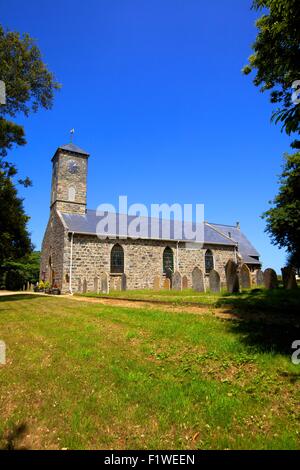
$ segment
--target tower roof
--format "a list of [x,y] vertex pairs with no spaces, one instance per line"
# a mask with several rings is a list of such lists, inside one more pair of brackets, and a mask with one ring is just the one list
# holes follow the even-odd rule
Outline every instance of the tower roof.
[[59,147],[59,149],[64,150],[75,153],[77,153],[88,156],[90,154],[76,145],[72,144],[74,143],[68,143],[70,144],[66,144]]

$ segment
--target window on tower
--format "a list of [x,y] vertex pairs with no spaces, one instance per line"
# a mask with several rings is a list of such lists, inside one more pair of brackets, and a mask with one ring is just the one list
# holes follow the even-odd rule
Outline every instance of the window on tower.
[[68,199],[70,202],[74,202],[75,200],[76,192],[74,187],[69,187],[68,194]]

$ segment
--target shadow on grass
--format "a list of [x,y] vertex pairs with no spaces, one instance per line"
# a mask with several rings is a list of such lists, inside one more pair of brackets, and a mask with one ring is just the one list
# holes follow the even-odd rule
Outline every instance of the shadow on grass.
[[240,314],[252,312],[253,313],[266,313],[272,315],[281,315],[279,316],[295,315],[299,316],[300,321],[300,289],[286,290],[282,288],[270,290],[262,289],[255,289],[234,294],[224,294],[216,303],[216,307],[220,307],[229,306],[233,307],[236,312]]
[[[241,342],[246,346],[251,348],[256,352],[280,354],[286,355],[291,357],[294,351],[291,346],[295,340],[300,340],[300,327],[293,325],[266,324],[266,323],[247,321],[241,321],[239,322],[230,322],[228,325],[229,330],[239,335]],[[293,375],[290,380],[295,382],[300,379],[300,368],[298,373]]]
[[28,429],[26,423],[22,423],[14,426],[12,430],[7,433],[2,439],[3,444],[0,446],[0,450],[29,450],[23,446],[19,446],[17,443],[18,440],[23,438]]
[[[228,311],[237,315],[244,321],[231,322],[228,326],[229,329],[240,336],[241,342],[257,351],[261,352],[278,353],[291,356],[294,351],[291,344],[296,340],[300,340],[300,289],[290,290],[286,290],[282,288],[272,290],[260,289],[255,289],[234,294],[225,294],[218,300],[216,306],[225,308],[224,307],[228,306]],[[300,379],[300,370],[299,373],[289,379],[296,381]]]
[[[26,299],[38,299],[43,298],[43,296],[39,295],[29,294],[3,294],[5,295],[0,295],[0,302],[17,301],[22,301]],[[44,297],[45,299],[46,297],[46,296]]]

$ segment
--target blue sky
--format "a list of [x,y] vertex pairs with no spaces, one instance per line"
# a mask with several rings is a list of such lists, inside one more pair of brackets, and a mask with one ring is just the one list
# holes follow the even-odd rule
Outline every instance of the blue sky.
[[35,245],[39,249],[49,214],[51,167],[50,160],[58,146],[69,142],[69,129],[75,128],[75,143],[90,152],[88,183],[88,208],[96,208],[99,203],[117,203],[119,195],[128,195],[128,203],[201,203],[205,203],[205,219],[211,222],[230,224],[240,221],[242,229],[261,254],[264,267],[272,266],[279,270],[285,260],[285,253],[272,246],[260,216],[276,193],[283,153],[289,150],[290,139],[270,122],[272,108],[267,96],[255,88],[250,77],[243,76],[241,70],[251,52],[251,45],[256,35],[255,22],[256,13],[250,10],[251,1],[229,0],[105,0],[71,1],[1,0],[1,24],[7,29],[30,33],[36,39],[44,60],[63,87],[56,95],[53,109],[18,119],[25,127],[28,144],[13,151],[10,156],[17,163],[20,177],[30,176],[34,184],[32,188],[22,189],[26,211],[32,217],[29,225]]

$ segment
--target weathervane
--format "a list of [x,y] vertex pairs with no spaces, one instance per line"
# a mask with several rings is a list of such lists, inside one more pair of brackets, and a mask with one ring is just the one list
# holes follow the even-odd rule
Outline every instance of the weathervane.
[[73,127],[70,131],[70,143],[73,143],[73,137],[75,130]]

